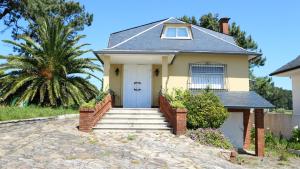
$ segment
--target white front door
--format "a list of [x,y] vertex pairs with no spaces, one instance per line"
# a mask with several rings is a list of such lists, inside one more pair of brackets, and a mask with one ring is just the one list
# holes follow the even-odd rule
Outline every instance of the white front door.
[[124,91],[123,98],[123,107],[128,108],[150,108],[151,106],[151,79],[152,75],[151,74],[152,66],[150,65],[135,65],[128,64],[124,65],[124,82],[123,87]]

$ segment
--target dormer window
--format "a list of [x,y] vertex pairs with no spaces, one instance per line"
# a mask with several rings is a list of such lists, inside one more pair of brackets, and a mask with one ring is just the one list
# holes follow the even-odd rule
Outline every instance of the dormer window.
[[163,32],[162,36],[160,37],[163,39],[192,39],[191,36],[191,32],[190,27],[186,26],[165,26]]

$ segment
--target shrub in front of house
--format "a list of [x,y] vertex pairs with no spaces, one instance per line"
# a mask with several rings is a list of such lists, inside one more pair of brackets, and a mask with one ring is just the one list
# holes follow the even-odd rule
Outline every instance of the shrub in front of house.
[[204,145],[216,147],[226,149],[232,149],[233,147],[233,145],[228,141],[230,140],[226,139],[224,135],[217,129],[204,129],[198,128],[200,129],[193,130],[189,130],[187,134],[187,136],[191,138],[193,140],[199,142],[199,143]]
[[296,150],[300,150],[300,130],[298,127],[296,130],[295,128],[292,132],[292,135],[290,139],[289,140],[288,148]]
[[106,92],[100,91],[98,95],[93,99],[88,102],[85,102],[80,105],[81,108],[93,108],[97,105],[96,104],[100,102],[107,96],[108,92]]
[[191,95],[188,99],[184,101],[184,104],[188,110],[187,119],[187,124],[189,128],[218,128],[222,125],[229,115],[229,114],[219,99],[213,92],[209,91],[203,91],[202,93],[195,95]]
[[229,114],[223,105],[218,97],[212,92],[208,90],[203,91],[198,94],[193,94],[187,90],[175,89],[171,92],[164,95],[169,100],[171,104],[174,108],[179,108],[175,106],[185,107],[188,111],[187,118],[187,124],[188,128],[192,129],[203,128],[219,128],[224,122],[227,118]]

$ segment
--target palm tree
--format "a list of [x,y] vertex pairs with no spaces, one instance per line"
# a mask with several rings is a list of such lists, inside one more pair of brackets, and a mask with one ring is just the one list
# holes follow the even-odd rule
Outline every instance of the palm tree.
[[3,86],[0,90],[0,97],[4,101],[8,101],[13,98],[17,100],[17,103],[27,102],[42,105],[58,106],[63,105],[63,106],[78,105],[95,97],[98,92],[97,88],[88,81],[89,76],[101,80],[91,73],[94,71],[102,71],[101,66],[94,63],[95,59],[80,57],[91,50],[81,50],[82,47],[89,44],[76,45],[80,39],[84,38],[84,35],[77,35],[75,30],[69,25],[65,25],[60,19],[54,18],[44,18],[38,20],[37,37],[33,38],[24,35],[18,38],[23,42],[17,42],[8,40],[4,40],[4,42],[12,45],[21,51],[18,55],[0,56],[1,59],[5,59],[6,63],[0,64],[0,71],[3,70],[4,74],[0,75],[0,82]]

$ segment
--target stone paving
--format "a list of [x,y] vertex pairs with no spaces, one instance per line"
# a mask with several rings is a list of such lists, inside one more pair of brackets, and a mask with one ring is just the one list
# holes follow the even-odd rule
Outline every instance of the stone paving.
[[0,125],[0,168],[16,168],[20,169],[39,168],[48,168],[52,169],[63,168],[129,168],[127,169],[140,168],[154,169],[161,168],[211,168],[215,169],[226,168],[243,168],[242,166],[228,162],[225,157],[229,155],[223,150],[207,147],[199,144],[184,136],[177,137],[167,132],[141,132],[135,133],[121,132],[123,133],[111,132],[95,131],[91,133],[83,133],[78,131],[76,127],[78,124],[78,119],[66,119],[64,120],[53,120],[44,122],[8,124],[4,124]]

